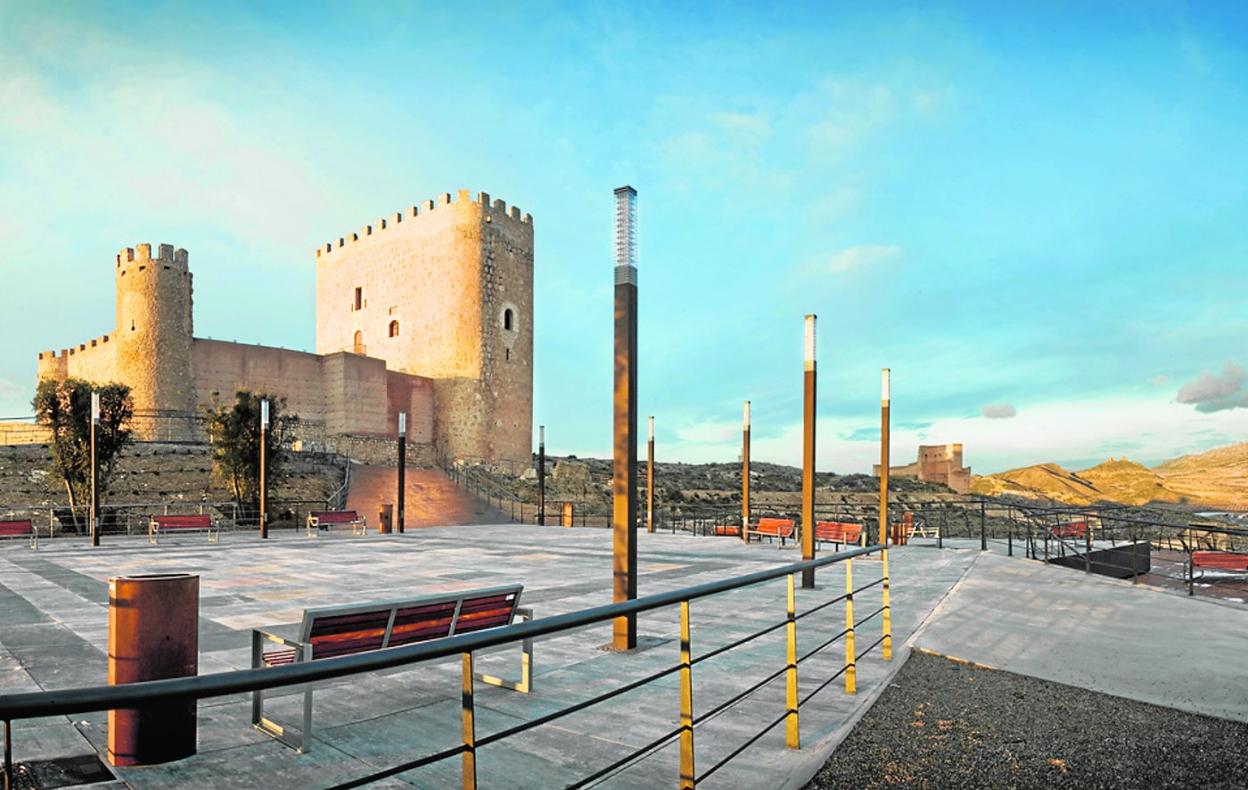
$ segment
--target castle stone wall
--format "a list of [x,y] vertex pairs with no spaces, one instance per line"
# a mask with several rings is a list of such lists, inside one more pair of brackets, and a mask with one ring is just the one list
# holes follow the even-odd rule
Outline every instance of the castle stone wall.
[[103,335],[85,343],[63,350],[58,354],[51,350],[40,353],[38,359],[38,380],[48,379],[62,381],[68,378],[74,378],[101,383],[107,383],[117,380],[116,363],[116,343],[112,342],[112,335]]
[[325,402],[322,378],[321,358],[312,353],[262,346],[196,338],[192,345],[197,406],[202,407],[232,402],[236,392],[242,389],[273,394],[286,400],[286,410],[305,419],[324,420]]

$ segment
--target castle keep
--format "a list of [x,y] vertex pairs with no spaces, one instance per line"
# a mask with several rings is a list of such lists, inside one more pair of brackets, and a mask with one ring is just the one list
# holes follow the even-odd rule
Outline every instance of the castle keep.
[[187,251],[162,244],[154,256],[148,243],[124,249],[115,257],[116,326],[110,333],[65,350],[39,353],[38,379],[76,378],[127,383],[133,391],[137,431],[146,438],[191,439],[196,411],[216,401],[230,401],[238,388],[269,392],[287,399],[287,410],[333,437],[387,437],[396,434],[398,412],[407,411],[409,442],[430,445],[449,457],[528,464],[531,457],[533,345],[533,229],[531,216],[488,196],[462,191],[395,213],[322,245],[316,252],[316,353],[196,338],[193,333],[193,291]]

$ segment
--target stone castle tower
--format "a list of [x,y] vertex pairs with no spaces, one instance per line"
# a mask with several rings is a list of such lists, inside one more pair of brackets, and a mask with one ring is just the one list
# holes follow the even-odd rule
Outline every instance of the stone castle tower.
[[190,413],[196,409],[196,396],[192,368],[192,276],[189,270],[187,250],[160,244],[157,257],[152,257],[150,244],[140,244],[120,251],[116,258],[115,285],[117,322],[113,337],[116,369],[119,378],[131,386],[137,420],[142,423],[143,416],[163,412]]
[[356,232],[323,245],[317,252],[317,353],[322,355],[345,351],[385,360],[387,368],[432,379],[435,397],[434,427],[437,446],[449,456],[528,465],[531,459],[533,360],[533,218],[482,192],[473,199],[465,189],[454,200],[450,194],[380,219]]

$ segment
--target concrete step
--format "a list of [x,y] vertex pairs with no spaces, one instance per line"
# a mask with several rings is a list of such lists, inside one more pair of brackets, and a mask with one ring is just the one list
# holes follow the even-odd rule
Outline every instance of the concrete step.
[[[489,506],[457,485],[439,469],[407,469],[406,474],[406,503],[405,528],[478,524],[500,524],[509,522],[507,514]],[[379,512],[383,503],[397,503],[397,468],[385,466],[354,465],[352,469],[351,483],[348,493],[347,508],[356,510],[367,517],[370,527],[374,529],[379,522]]]

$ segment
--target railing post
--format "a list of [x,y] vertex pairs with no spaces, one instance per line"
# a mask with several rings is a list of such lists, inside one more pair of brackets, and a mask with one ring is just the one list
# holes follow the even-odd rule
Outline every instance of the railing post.
[[[683,790],[693,790],[696,784],[693,717],[693,696],[689,600],[683,600],[680,605],[680,714],[679,758],[680,774],[679,787]],[[790,576],[790,589],[792,584]]]
[[1091,519],[1085,515],[1085,573],[1092,573],[1092,562],[1091,558],[1092,544],[1092,532]]
[[987,547],[986,534],[986,503],[981,502],[980,527],[981,547],[981,551],[986,551]]
[[471,652],[464,652],[462,656],[462,706],[461,723],[462,743],[465,749],[462,755],[462,790],[475,790],[477,783],[477,777],[475,757],[475,733],[473,687],[473,657]]
[[846,576],[845,618],[846,624],[844,689],[846,694],[856,694],[856,656],[853,601],[853,591],[852,558],[844,561]]
[[10,720],[4,720],[3,749],[3,790],[16,790],[15,779],[13,773],[12,751],[11,734],[12,724]]
[[797,646],[795,608],[795,574],[787,574],[786,673],[786,747],[790,749],[800,749],[799,705],[798,695]]
[[1013,541],[1013,524],[1010,520],[1007,524],[1007,555],[1013,557],[1013,549],[1012,545]]
[[891,607],[890,579],[887,548],[881,549],[883,578],[882,589],[882,625],[883,631],[882,654],[883,660],[888,661],[892,659]]

